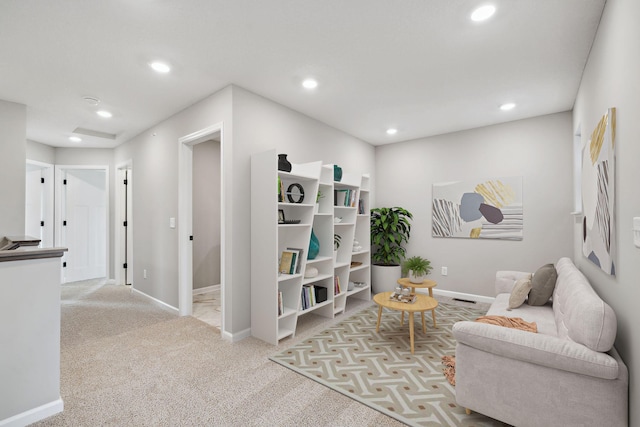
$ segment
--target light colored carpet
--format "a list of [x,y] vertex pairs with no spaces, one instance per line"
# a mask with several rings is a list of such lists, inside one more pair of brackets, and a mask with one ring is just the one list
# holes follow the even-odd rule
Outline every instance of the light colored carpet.
[[347,315],[328,320],[310,313],[299,319],[297,336],[275,347],[250,337],[235,344],[222,339],[218,330],[192,317],[180,317],[122,286],[104,284],[101,280],[63,285],[62,299],[61,392],[65,407],[64,412],[36,424],[42,426],[286,426],[401,426],[401,423],[324,386],[270,361],[268,357],[287,348],[368,306],[371,302],[349,301]]
[[455,341],[450,330],[454,323],[463,320],[474,320],[486,312],[482,310],[440,303],[436,311],[438,328],[433,328],[431,316],[427,315],[427,331],[423,334],[419,315],[415,315],[417,327],[415,334],[415,353],[411,354],[407,320],[400,326],[400,311],[383,310],[380,331],[376,333],[377,307],[369,307],[276,355],[270,359],[299,373],[412,426],[503,426],[504,424],[476,413],[469,415],[455,402],[455,391],[443,375],[442,355],[455,355]]

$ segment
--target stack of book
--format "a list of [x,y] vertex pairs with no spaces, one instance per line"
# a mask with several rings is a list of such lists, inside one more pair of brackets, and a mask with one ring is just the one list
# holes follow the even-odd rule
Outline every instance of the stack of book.
[[342,288],[341,288],[339,276],[334,276],[334,295],[338,295],[338,294],[342,293]]
[[303,285],[301,297],[301,309],[304,310],[326,301],[327,301],[327,288],[321,286],[307,285]]
[[356,206],[357,196],[357,190],[347,189],[338,189],[334,191],[334,206],[354,207]]
[[278,271],[281,274],[299,274],[301,271],[304,250],[297,248],[288,248],[283,251],[280,257]]

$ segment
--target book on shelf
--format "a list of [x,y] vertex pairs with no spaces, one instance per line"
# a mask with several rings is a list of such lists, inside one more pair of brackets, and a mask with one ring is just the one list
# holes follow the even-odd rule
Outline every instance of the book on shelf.
[[341,293],[342,291],[342,289],[340,283],[340,279],[338,275],[334,276],[334,295],[337,295]]
[[[281,255],[279,265],[278,272],[282,274],[291,274],[290,272],[292,268],[292,264],[294,261],[294,253],[290,251],[284,250]],[[293,265],[295,269],[295,264],[293,264]]]
[[358,204],[358,214],[362,214],[361,215],[365,214],[365,210],[364,201],[363,199],[359,199]]
[[280,177],[278,177],[278,202],[284,202],[284,188],[283,183]]
[[304,259],[304,250],[300,248],[291,248],[289,247],[285,249],[294,253],[296,254],[296,256],[295,267],[292,274],[300,274],[302,269],[302,262]]
[[279,291],[278,294],[278,316],[280,316],[285,313],[284,312],[283,299],[283,295],[281,291]]

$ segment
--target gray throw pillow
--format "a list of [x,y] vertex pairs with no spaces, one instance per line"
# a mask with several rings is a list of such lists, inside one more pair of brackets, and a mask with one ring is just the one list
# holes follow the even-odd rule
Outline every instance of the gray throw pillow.
[[532,287],[528,297],[528,304],[534,306],[542,306],[549,300],[553,293],[557,278],[557,272],[553,264],[548,264],[539,268],[534,274],[532,280]]
[[516,281],[510,295],[509,302],[507,310],[509,311],[516,308],[520,307],[524,302],[527,298],[527,296],[531,289],[532,285],[531,278],[522,278]]

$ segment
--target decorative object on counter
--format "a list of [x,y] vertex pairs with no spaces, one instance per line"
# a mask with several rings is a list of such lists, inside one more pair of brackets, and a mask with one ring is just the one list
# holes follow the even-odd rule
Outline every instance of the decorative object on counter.
[[354,239],[353,245],[352,252],[357,253],[355,252],[359,252],[363,250],[363,248],[358,241]]
[[334,217],[334,223],[337,224],[341,223],[342,221],[342,217]]
[[284,224],[285,222],[285,217],[284,210],[280,209],[278,211],[278,224]]
[[349,281],[348,284],[347,291],[352,291],[355,287],[355,282],[351,281]]
[[352,268],[357,267],[362,265],[364,263],[357,261],[353,261],[350,263],[350,267]]
[[278,154],[278,169],[279,171],[290,172],[292,168],[292,167],[291,163],[287,160],[287,154]]
[[339,249],[341,242],[341,236],[337,234],[334,234],[334,251],[336,251]]
[[278,202],[284,202],[284,192],[283,185],[282,181],[280,177],[278,177]]
[[304,200],[304,189],[302,185],[298,183],[291,183],[287,189],[287,198],[290,203],[302,203]]
[[311,237],[309,246],[308,257],[307,259],[312,260],[316,258],[319,252],[320,248],[319,241],[312,228],[311,235]]
[[433,267],[431,266],[430,261],[426,259],[419,256],[414,256],[405,260],[402,265],[404,273],[408,273],[408,277],[411,283],[415,283],[418,284],[424,281],[425,276],[429,274]]
[[306,267],[304,275],[304,278],[312,278],[316,277],[319,273],[318,269],[314,267]]
[[334,164],[334,181],[336,182],[340,182],[342,177],[342,168],[339,166]]

